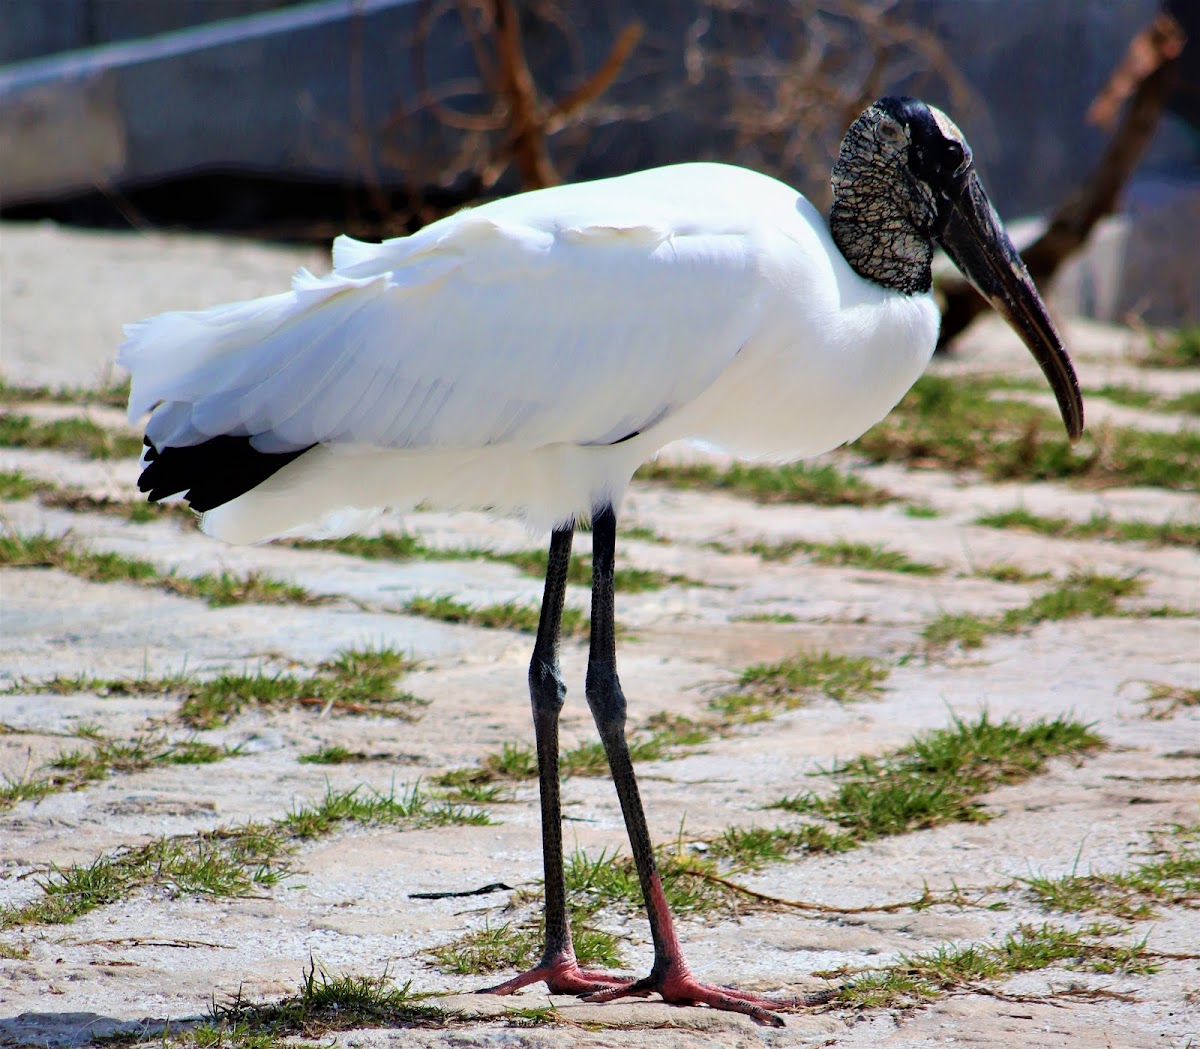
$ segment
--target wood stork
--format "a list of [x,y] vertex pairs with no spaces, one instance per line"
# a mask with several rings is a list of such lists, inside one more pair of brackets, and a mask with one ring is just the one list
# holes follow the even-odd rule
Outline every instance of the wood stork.
[[[834,202],[828,227],[805,197],[775,179],[736,167],[700,162],[531,192],[456,213],[410,236],[373,245],[339,237],[328,276],[299,271],[290,292],[202,311],[170,313],[130,326],[118,360],[131,373],[130,418],[150,413],[140,486],[153,501],[183,492],[208,533],[236,543],[255,541],[312,525],[347,507],[489,508],[551,531],[543,604],[528,677],[538,757],[545,877],[545,950],[538,966],[490,990],[504,994],[534,982],[599,1001],[656,991],[669,1002],[702,1003],[782,1024],[772,1009],[808,1003],[808,998],[777,999],[701,984],[685,963],[661,884],[624,734],[626,703],[618,677],[614,628],[614,554],[618,507],[635,469],[670,441],[693,437],[743,456],[795,459],[826,451],[857,437],[889,412],[920,375],[934,350],[940,317],[931,294],[931,259],[938,244],[1017,331],[1049,378],[1071,439],[1083,432],[1083,407],[1073,364],[981,185],[963,134],[944,113],[915,99],[890,97],[872,104],[848,129],[833,171]],[[655,955],[650,975],[637,981],[584,970],[576,962],[564,901],[557,718],[565,695],[558,655],[561,618],[574,526],[590,519],[593,531],[592,627],[585,692],[613,774],[647,908]]]

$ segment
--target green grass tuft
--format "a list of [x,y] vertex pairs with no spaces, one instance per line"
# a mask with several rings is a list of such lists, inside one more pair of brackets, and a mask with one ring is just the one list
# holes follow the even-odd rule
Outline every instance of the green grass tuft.
[[676,465],[656,461],[642,465],[636,475],[636,479],[683,488],[701,488],[725,491],[763,503],[811,503],[817,505],[877,506],[894,500],[891,494],[831,465],[802,462],[775,467],[737,463],[725,468],[704,464]]
[[88,581],[102,583],[123,582],[152,587],[181,596],[202,598],[215,607],[245,603],[268,604],[319,604],[329,599],[308,592],[301,587],[254,572],[239,576],[227,572],[188,577],[161,570],[150,562],[109,552],[97,552],[72,544],[64,538],[44,534],[24,535],[11,534],[0,535],[0,566],[30,568],[56,568]]
[[242,896],[253,894],[279,882],[286,872],[275,863],[289,851],[288,842],[259,823],[186,837],[157,839],[143,846],[102,855],[91,863],[52,868],[48,876],[38,881],[43,896],[29,903],[13,907],[0,907],[0,929],[47,924],[63,924],[142,889],[159,888],[177,895]]
[[805,553],[817,564],[833,566],[845,566],[871,570],[921,575],[938,575],[944,570],[942,566],[910,559],[904,554],[880,545],[839,540],[829,543],[793,539],[774,543],[759,540],[750,544],[746,549],[768,561],[784,560],[798,553]]
[[[702,586],[706,584],[686,576],[630,567],[619,567],[615,570],[614,583],[617,591],[621,593],[635,593],[658,590],[670,585],[691,586]],[[545,578],[548,562],[548,552],[543,550],[530,550],[502,554],[489,552],[485,556],[490,560],[511,564],[525,574],[540,579]],[[568,572],[568,582],[589,587],[592,583],[592,570],[589,559],[579,555],[573,555]]]
[[799,622],[799,618],[791,613],[771,613],[765,612],[748,614],[734,617],[733,621],[742,622],[754,622],[784,624],[789,624]]
[[973,523],[989,527],[1019,530],[1058,538],[1083,539],[1097,538],[1125,542],[1142,542],[1154,545],[1174,545],[1188,547],[1200,547],[1200,523],[1176,521],[1154,522],[1141,520],[1125,521],[1115,519],[1105,514],[1095,514],[1086,521],[1073,521],[1067,518],[1049,517],[1034,514],[1021,507],[980,517]]
[[[466,605],[447,594],[429,597],[416,597],[402,605],[402,611],[409,614],[451,623],[471,625],[491,629],[509,629],[535,634],[540,616],[540,606],[513,602],[476,606]],[[562,620],[562,635],[568,637],[584,634],[590,629],[590,623],[583,612],[569,606],[564,608]]]
[[837,766],[830,773],[838,787],[830,797],[807,792],[776,802],[775,808],[828,820],[860,842],[936,826],[949,822],[976,822],[991,818],[976,800],[979,795],[998,786],[1021,781],[1037,773],[1054,757],[1087,754],[1105,746],[1103,739],[1081,722],[1063,719],[1041,720],[1025,726],[1013,721],[992,722],[985,713],[972,723],[956,719],[950,728],[926,733],[910,744],[881,758],[864,757]]
[[1200,706],[1200,688],[1171,685],[1164,683],[1150,682],[1146,696],[1141,701],[1146,704],[1148,718],[1162,720],[1172,716],[1181,709],[1191,707]]
[[159,889],[179,895],[238,897],[256,894],[287,877],[286,859],[300,843],[327,834],[344,823],[397,825],[412,828],[438,826],[482,826],[491,823],[486,812],[437,799],[415,787],[396,795],[356,788],[338,792],[329,787],[323,800],[298,806],[281,819],[156,840],[132,849],[118,849],[98,857],[92,863],[52,868],[48,876],[38,882],[43,896],[21,906],[0,907],[0,930],[22,926],[66,923],[101,906],[117,902],[140,890]]
[[352,751],[348,748],[340,745],[322,745],[314,753],[301,756],[297,760],[301,763],[335,765],[353,763],[366,760],[367,756],[363,751]]
[[1109,938],[1112,930],[1098,925],[1075,931],[1052,925],[1022,925],[998,944],[947,944],[925,953],[903,956],[896,965],[856,974],[839,989],[834,1003],[861,1008],[908,1008],[929,1002],[959,988],[985,980],[999,980],[1019,973],[1053,967],[1101,973],[1152,973],[1158,968],[1143,940],[1127,944],[1113,944]]
[[307,678],[280,673],[226,674],[191,685],[179,711],[180,719],[196,728],[212,728],[228,722],[249,706],[270,707],[299,705],[345,713],[370,713],[405,718],[413,717],[413,708],[425,702],[397,686],[399,679],[418,664],[396,650],[382,647],[344,650],[333,659],[319,665],[316,673]]
[[1026,570],[1015,564],[1004,562],[999,562],[986,566],[977,568],[972,574],[979,577],[991,579],[998,582],[1022,584],[1045,581],[1053,577],[1050,572],[1034,572]]
[[339,823],[348,822],[366,824],[405,825],[411,827],[452,826],[485,826],[491,823],[490,817],[480,810],[448,802],[420,790],[419,786],[397,795],[394,791],[387,794],[358,788],[340,792],[328,787],[324,798],[316,804],[305,804],[295,808],[276,824],[296,840],[301,841],[326,835]]
[[[417,536],[404,533],[386,533],[375,537],[352,536],[334,540],[296,541],[294,545],[304,548],[328,550],[365,558],[404,561],[416,559],[437,560],[483,560],[512,565],[523,573],[540,579],[545,577],[549,553],[543,550],[530,550],[501,553],[485,548],[436,548],[428,546]],[[615,587],[622,593],[634,593],[661,589],[669,585],[702,586],[703,582],[681,575],[629,567],[618,567],[615,576]],[[416,607],[429,610],[416,613],[457,622],[471,622],[450,598],[417,598]],[[568,582],[591,587],[592,575],[589,560],[576,554],[569,565]]]
[[116,773],[127,774],[170,765],[214,763],[238,754],[238,748],[222,747],[194,739],[172,740],[160,733],[139,734],[128,740],[117,740],[90,729],[81,729],[77,735],[84,741],[82,746],[61,752],[28,777],[18,780],[6,779],[0,786],[0,812],[21,801],[39,799],[55,793],[78,790]]
[[941,513],[937,508],[929,504],[919,503],[908,503],[904,508],[904,513],[909,517],[919,519],[930,519],[940,517]]
[[922,637],[927,647],[933,651],[955,643],[965,649],[980,647],[992,634],[1015,634],[1043,622],[1085,617],[1100,617],[1121,615],[1140,616],[1178,614],[1174,609],[1124,611],[1119,604],[1120,599],[1141,593],[1145,585],[1135,576],[1114,576],[1084,571],[1074,573],[1025,605],[994,616],[985,616],[972,613],[942,613],[924,627]]
[[1189,325],[1161,335],[1152,334],[1147,352],[1138,358],[1138,363],[1146,366],[1162,368],[1185,368],[1200,367],[1200,325]]
[[132,458],[139,455],[142,447],[142,439],[136,435],[109,430],[87,418],[75,417],[40,422],[25,414],[3,412],[0,416],[0,446],[36,449],[51,449],[77,453],[96,459]]
[[725,717],[737,720],[760,717],[772,709],[793,709],[821,693],[843,703],[876,695],[889,673],[888,669],[868,658],[835,655],[827,652],[800,653],[778,663],[753,665],[742,671],[735,690],[713,701],[712,707]]
[[[674,749],[699,745],[722,731],[724,726],[714,722],[698,721],[679,715],[660,714],[649,719],[645,730],[630,735],[628,741],[631,759],[635,762],[653,761],[672,756]],[[452,770],[440,776],[436,782],[440,787],[460,791],[466,787],[478,788],[499,780],[526,781],[536,779],[538,774],[536,753],[530,744],[505,742],[500,751],[485,756],[479,767]],[[578,776],[596,777],[609,775],[607,757],[600,741],[589,741],[560,752],[560,775],[564,777]]]
[[1161,906],[1194,906],[1200,902],[1200,822],[1187,825],[1175,825],[1155,833],[1151,858],[1128,871],[1080,874],[1076,869],[1057,878],[1039,875],[1024,879],[1027,894],[1041,906],[1050,910],[1075,913],[1099,913],[1130,921],[1145,920],[1154,917]]
[[1200,487],[1200,432],[1186,429],[1168,433],[1110,426],[1093,429],[1076,448],[1067,440],[1057,415],[1045,408],[1012,398],[1012,384],[1004,380],[925,374],[891,414],[850,447],[875,462],[892,461],[950,469],[977,469],[994,479],[1049,480],[1075,480],[1092,484],[1144,485],[1193,491]]
[[[303,975],[300,993],[275,1002],[255,1004],[243,1000],[240,993],[229,1004],[214,1005],[209,1019],[202,1025],[162,1031],[162,1044],[211,1049],[276,1049],[296,1045],[296,1037],[321,1039],[323,1044],[336,1043],[335,1032],[367,1028],[397,1029],[445,1026],[456,1020],[456,1014],[427,1003],[428,995],[413,992],[410,981],[397,986],[386,971],[380,976],[333,975],[312,960]],[[315,1044],[302,1041],[303,1047]]]
[[397,650],[381,646],[377,648],[351,648],[318,665],[315,673],[307,677],[259,671],[251,674],[226,673],[203,681],[180,675],[152,678],[106,679],[84,677],[66,678],[60,676],[40,682],[22,682],[10,690],[62,693],[92,692],[103,695],[180,695],[182,699],[177,718],[196,729],[211,729],[226,723],[249,706],[266,708],[296,705],[342,713],[360,713],[413,718],[413,709],[426,703],[397,686],[401,677],[419,665]]
[[28,477],[18,471],[0,471],[0,500],[9,501],[15,501],[29,498],[45,490],[49,486]]
[[419,537],[408,533],[385,533],[369,537],[353,535],[331,540],[294,540],[293,545],[303,549],[326,550],[372,560],[383,560],[406,561],[430,556],[433,551],[425,545]]
[[113,382],[101,387],[66,387],[30,386],[11,383],[0,376],[0,403],[57,403],[61,404],[98,405],[124,409],[129,399],[130,383],[128,379]]

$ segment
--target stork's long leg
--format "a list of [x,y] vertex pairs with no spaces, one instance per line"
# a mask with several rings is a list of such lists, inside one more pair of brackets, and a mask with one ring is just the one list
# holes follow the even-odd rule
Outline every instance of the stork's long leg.
[[528,673],[538,759],[545,886],[545,948],[539,965],[497,986],[484,989],[487,993],[508,994],[534,982],[545,981],[552,993],[582,994],[629,983],[627,979],[580,969],[575,956],[567,913],[564,873],[559,770],[559,717],[566,690],[560,671],[558,651],[574,526],[553,531],[548,556],[547,573],[536,641]]
[[826,996],[819,995],[777,999],[699,983],[691,973],[682,952],[660,878],[625,735],[626,703],[616,669],[614,610],[614,583],[616,518],[611,506],[596,512],[593,522],[593,584],[590,651],[585,693],[607,755],[624,818],[647,909],[654,950],[654,961],[650,974],[642,979],[587,996],[589,1001],[604,1001],[656,991],[667,1001],[679,1004],[706,1004],[715,1008],[747,1014],[768,1025],[783,1026],[783,1020],[770,1009],[819,1004]]

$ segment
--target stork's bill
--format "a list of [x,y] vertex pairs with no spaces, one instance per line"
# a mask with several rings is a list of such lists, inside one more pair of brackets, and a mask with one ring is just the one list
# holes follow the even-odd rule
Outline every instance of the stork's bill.
[[1068,434],[1073,444],[1080,438],[1084,427],[1084,408],[1077,376],[1061,339],[1017,251],[1003,227],[975,171],[969,166],[946,198],[949,205],[939,210],[944,223],[935,238],[960,270],[1014,328],[1033,355],[1053,389]]

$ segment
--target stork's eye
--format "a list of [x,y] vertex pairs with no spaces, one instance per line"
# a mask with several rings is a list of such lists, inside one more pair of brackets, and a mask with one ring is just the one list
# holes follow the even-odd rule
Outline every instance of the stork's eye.
[[958,142],[950,139],[946,144],[946,154],[949,167],[956,173],[960,172],[965,165],[966,157],[964,147]]
[[898,144],[904,141],[904,134],[902,129],[899,124],[893,121],[885,119],[880,122],[879,127],[879,136],[886,142],[893,144]]

